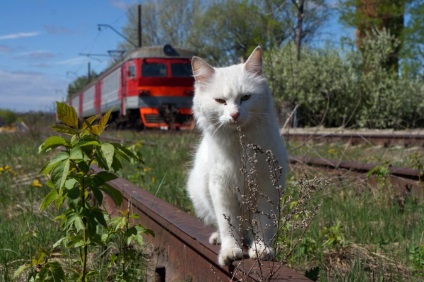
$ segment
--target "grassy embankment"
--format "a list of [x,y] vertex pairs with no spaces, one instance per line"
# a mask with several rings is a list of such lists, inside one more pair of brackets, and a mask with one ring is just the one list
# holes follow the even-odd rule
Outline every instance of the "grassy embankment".
[[[424,214],[423,202],[406,195],[401,204],[391,192],[390,184],[382,177],[378,187],[370,187],[363,180],[346,175],[327,175],[319,171],[301,167],[292,167],[288,182],[287,193],[295,191],[300,188],[299,179],[324,179],[327,183],[319,193],[313,195],[312,206],[322,203],[319,213],[305,234],[297,249],[288,262],[292,267],[302,271],[312,269],[319,272],[321,281],[341,280],[360,281],[387,279],[391,281],[418,281],[423,274]],[[40,213],[38,209],[41,199],[49,189],[38,185],[36,174],[49,156],[36,154],[39,145],[47,137],[48,131],[33,130],[28,133],[0,134],[0,166],[4,169],[0,175],[0,205],[2,206],[0,218],[0,267],[1,279],[6,280],[15,269],[34,254],[38,248],[48,247],[59,238],[56,223],[52,220],[54,216],[48,212]],[[107,132],[105,135],[132,140],[143,154],[145,165],[142,169],[128,167],[123,176],[154,194],[186,211],[191,212],[191,205],[186,196],[185,187],[185,179],[193,149],[199,139],[195,133],[172,135],[149,132],[136,133],[127,131],[125,132]],[[319,156],[327,158],[389,163],[394,165],[417,166],[423,154],[421,149],[389,148],[384,149],[366,146],[348,146],[341,144],[288,144],[289,151],[297,155]]]

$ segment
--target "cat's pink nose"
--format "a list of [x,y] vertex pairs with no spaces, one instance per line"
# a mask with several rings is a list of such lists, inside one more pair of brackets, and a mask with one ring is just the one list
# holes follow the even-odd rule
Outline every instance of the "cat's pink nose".
[[240,113],[238,112],[236,112],[229,115],[234,119],[232,120],[236,121],[240,115]]

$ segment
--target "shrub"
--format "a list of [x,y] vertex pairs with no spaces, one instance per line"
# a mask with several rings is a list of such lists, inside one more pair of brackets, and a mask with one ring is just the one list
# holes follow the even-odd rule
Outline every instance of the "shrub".
[[333,48],[317,49],[306,47],[302,48],[302,56],[300,60],[296,60],[295,46],[291,44],[269,51],[265,59],[268,81],[277,101],[284,102],[293,108],[298,107],[297,116],[301,126],[351,127],[392,128],[418,127],[424,125],[424,120],[420,114],[424,109],[422,94],[424,90],[424,82],[417,79],[408,78],[385,68],[386,54],[392,52],[396,43],[387,31],[374,31],[372,36],[368,36],[361,45],[363,53],[356,51],[346,52],[342,49],[338,51]]
[[0,109],[0,125],[1,127],[3,122],[4,123],[7,125],[10,125],[17,121],[17,114],[10,110]]

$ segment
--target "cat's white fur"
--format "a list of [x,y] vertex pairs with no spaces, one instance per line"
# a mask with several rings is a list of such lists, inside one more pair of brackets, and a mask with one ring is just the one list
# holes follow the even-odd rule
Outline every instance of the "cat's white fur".
[[[269,214],[276,215],[279,198],[279,193],[270,180],[270,172],[264,156],[259,154],[256,174],[259,191],[268,197],[255,197],[258,213],[250,211],[249,220],[240,222],[242,195],[249,195],[241,170],[242,164],[241,158],[242,152],[237,125],[241,128],[247,144],[255,144],[266,150],[271,150],[284,170],[279,184],[284,186],[284,179],[287,172],[287,155],[283,139],[280,135],[271,94],[262,72],[262,49],[257,47],[245,63],[222,68],[214,68],[198,57],[193,57],[192,64],[195,81],[195,95],[193,101],[193,112],[197,126],[201,129],[203,136],[194,159],[194,164],[188,178],[187,189],[197,216],[201,218],[208,224],[216,227],[218,231],[212,234],[209,240],[212,244],[222,244],[218,259],[219,264],[224,265],[233,260],[242,258],[242,242],[249,244],[249,254],[250,258],[272,259],[274,254],[271,244],[275,231],[275,224],[270,218]],[[254,229],[255,238],[244,237],[238,230],[240,225],[245,229],[252,223],[251,219],[259,223]]]

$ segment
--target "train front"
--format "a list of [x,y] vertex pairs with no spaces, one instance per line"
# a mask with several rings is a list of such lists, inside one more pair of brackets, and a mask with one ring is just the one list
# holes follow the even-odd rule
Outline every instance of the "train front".
[[138,108],[139,113],[133,113],[132,119],[137,119],[138,127],[168,129],[185,129],[193,127],[193,120],[191,108],[192,104],[194,79],[191,68],[191,58],[193,53],[184,49],[174,48],[169,45],[162,47],[147,47],[141,48],[132,54],[132,59],[126,62],[124,68],[127,72],[123,88],[126,93],[126,110],[131,109]]

